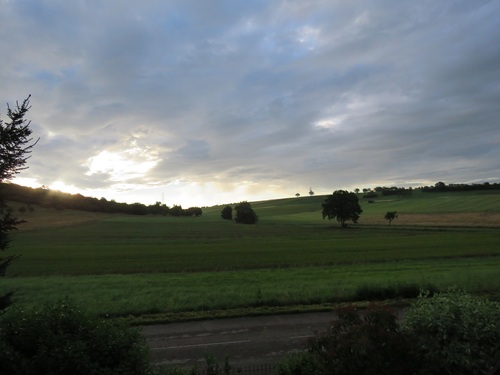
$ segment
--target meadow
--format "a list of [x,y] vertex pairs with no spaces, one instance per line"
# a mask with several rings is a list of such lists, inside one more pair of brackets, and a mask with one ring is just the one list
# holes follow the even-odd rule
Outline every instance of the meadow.
[[[416,191],[410,196],[380,197],[373,203],[360,199],[363,210],[359,223],[342,229],[337,222],[322,219],[321,204],[325,198],[320,196],[293,198],[251,203],[259,218],[258,225],[242,225],[219,218],[222,206],[205,208],[201,217],[132,216],[37,208],[34,212],[24,214],[27,221],[15,235],[9,253],[22,255],[8,268],[8,275],[1,283],[2,289],[15,289],[19,306],[28,306],[68,296],[96,314],[115,316],[137,316],[152,315],[172,318],[206,312],[237,310],[241,313],[256,308],[288,308],[295,306],[319,306],[356,299],[357,290],[365,286],[380,287],[410,285],[443,289],[452,286],[458,286],[470,292],[498,297],[500,293],[500,194],[496,192],[426,193]],[[399,216],[390,226],[383,217],[386,211],[398,211]]]

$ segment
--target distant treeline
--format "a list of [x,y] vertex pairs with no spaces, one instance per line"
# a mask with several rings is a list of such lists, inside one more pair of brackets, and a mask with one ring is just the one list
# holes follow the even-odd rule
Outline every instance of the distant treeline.
[[32,188],[10,183],[0,183],[0,192],[6,201],[13,201],[26,204],[29,207],[35,205],[62,210],[63,209],[69,209],[94,212],[111,213],[121,213],[135,215],[159,215],[182,216],[202,216],[202,209],[198,207],[192,207],[184,209],[179,205],[175,205],[171,208],[160,202],[150,205],[146,205],[139,203],[127,204],[101,198],[86,197],[80,194],[72,194],[51,190],[44,187],[36,188]]
[[[437,182],[434,186],[429,186],[417,187],[416,190],[420,190],[424,192],[447,192],[468,191],[491,190],[500,190],[500,183],[491,183],[487,182],[480,184],[466,184],[458,183],[446,185],[444,182]],[[414,189],[411,187],[407,188],[401,187],[383,187],[379,186],[372,189],[363,189],[363,198],[377,198],[379,193],[384,196],[395,195],[411,195]]]
[[468,191],[491,190],[500,190],[500,183],[491,183],[487,182],[480,184],[462,184],[458,183],[450,184],[446,185],[446,184],[442,182],[438,182],[433,186],[426,186],[418,188],[425,192],[445,192]]

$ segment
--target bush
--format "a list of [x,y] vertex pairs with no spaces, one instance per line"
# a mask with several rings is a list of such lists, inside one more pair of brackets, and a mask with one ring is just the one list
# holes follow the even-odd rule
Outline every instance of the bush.
[[72,374],[76,375],[147,374],[151,373],[148,349],[144,340],[137,331],[118,326],[110,322],[84,314],[73,304],[67,301],[62,301],[55,304],[47,305],[39,310],[26,311],[14,309],[0,321],[0,373],[13,375],[20,374],[27,375],[31,374],[44,375]]
[[[396,315],[386,308],[371,305],[367,311],[360,312],[351,307],[337,310],[338,320],[333,321],[327,331],[310,340],[308,346],[308,351],[315,358],[317,365],[317,374],[334,374],[338,375],[359,374],[412,374],[419,366],[419,362],[415,360],[414,353],[411,340],[401,333],[396,322]],[[309,362],[305,363],[310,366]],[[297,374],[303,373],[293,372]]]
[[471,296],[459,290],[449,290],[448,292],[436,294],[431,298],[426,294],[422,294],[406,314],[402,329],[416,340],[420,354],[431,367],[432,373],[463,374],[478,374],[491,369],[499,359],[498,355],[500,348],[500,304]]
[[231,206],[227,205],[222,209],[221,214],[222,219],[228,220],[232,220],[232,212],[233,210]]
[[235,220],[237,223],[250,224],[254,224],[257,222],[258,218],[256,214],[252,208],[250,203],[249,203],[245,201],[244,202],[240,202],[235,208],[236,213]]

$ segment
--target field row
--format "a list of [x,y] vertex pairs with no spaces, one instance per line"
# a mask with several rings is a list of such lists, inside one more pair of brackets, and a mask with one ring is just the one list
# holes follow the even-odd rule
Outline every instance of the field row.
[[18,306],[29,306],[64,297],[68,297],[80,303],[93,313],[118,315],[122,316],[129,315],[177,313],[189,311],[233,309],[264,305],[280,306],[329,303],[352,299],[358,288],[365,286],[387,286],[416,284],[423,288],[432,285],[443,290],[451,286],[458,286],[474,293],[487,293],[500,290],[500,280],[497,273],[500,268],[500,256],[492,257],[443,259],[433,262],[425,260],[343,265],[324,267],[312,267],[214,272],[87,276],[75,276],[71,277],[57,276],[10,278],[3,281],[3,287],[17,290]]

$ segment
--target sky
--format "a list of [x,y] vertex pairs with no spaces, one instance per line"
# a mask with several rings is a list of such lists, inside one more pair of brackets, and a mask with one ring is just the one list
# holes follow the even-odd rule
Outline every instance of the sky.
[[316,194],[330,194],[335,190],[386,186],[417,187],[442,181],[446,183],[500,182],[500,1],[426,0],[225,1],[153,0],[0,0],[0,116],[5,120],[6,109],[31,94],[31,108],[28,113],[34,138],[39,138],[25,169],[13,182],[34,187],[47,186],[52,189],[130,203],[202,206],[308,195],[310,187]]

